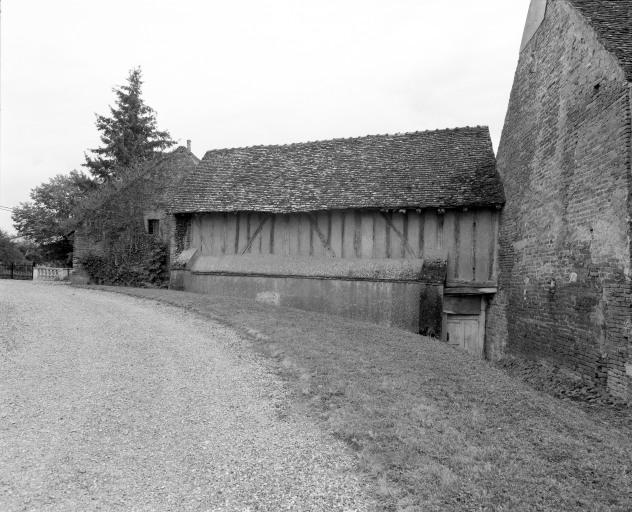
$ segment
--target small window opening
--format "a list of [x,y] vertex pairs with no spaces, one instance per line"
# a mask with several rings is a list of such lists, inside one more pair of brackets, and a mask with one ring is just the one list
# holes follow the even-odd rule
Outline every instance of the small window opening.
[[159,233],[159,219],[148,219],[147,224],[147,232],[150,234],[154,235],[158,235]]

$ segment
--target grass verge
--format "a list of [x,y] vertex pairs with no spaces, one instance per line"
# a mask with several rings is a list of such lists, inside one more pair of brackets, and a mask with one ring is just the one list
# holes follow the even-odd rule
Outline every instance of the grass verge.
[[398,330],[285,308],[277,308],[237,298],[222,298],[165,290],[95,287],[179,306],[229,325],[253,339],[252,347],[270,359],[291,388],[295,405],[356,452],[360,467],[371,478],[383,511],[561,511],[565,510],[632,511],[632,422],[620,420],[611,425],[606,414],[598,414],[539,392],[485,362],[477,361],[435,340]]

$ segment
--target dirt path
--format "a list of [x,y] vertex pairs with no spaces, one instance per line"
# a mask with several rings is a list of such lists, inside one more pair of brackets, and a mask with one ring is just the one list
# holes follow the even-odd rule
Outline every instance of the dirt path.
[[289,510],[298,511],[371,510],[371,502],[353,471],[353,463],[342,447],[307,421],[284,414],[284,391],[281,383],[246,349],[235,333],[212,322],[193,317],[177,309],[119,295],[26,282],[0,281],[0,510],[191,510],[222,511]]

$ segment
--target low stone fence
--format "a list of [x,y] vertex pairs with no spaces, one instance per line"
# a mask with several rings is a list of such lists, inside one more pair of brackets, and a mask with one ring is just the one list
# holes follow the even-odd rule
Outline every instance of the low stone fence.
[[70,268],[65,268],[43,267],[39,266],[33,268],[33,280],[38,281],[65,281],[69,280],[72,269]]

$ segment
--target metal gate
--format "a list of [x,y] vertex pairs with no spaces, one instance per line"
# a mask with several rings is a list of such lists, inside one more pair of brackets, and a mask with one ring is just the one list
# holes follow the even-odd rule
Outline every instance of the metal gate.
[[0,263],[0,279],[8,279],[31,280],[33,279],[33,264],[16,264],[12,263],[10,264],[6,264]]

